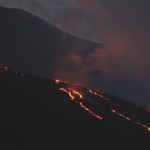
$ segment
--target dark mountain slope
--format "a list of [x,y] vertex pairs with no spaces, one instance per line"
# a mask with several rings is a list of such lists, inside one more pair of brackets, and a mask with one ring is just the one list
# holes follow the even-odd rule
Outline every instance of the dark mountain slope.
[[[24,149],[38,150],[53,149],[69,150],[80,149],[95,150],[102,149],[109,150],[113,149],[136,150],[140,150],[150,148],[150,133],[149,129],[150,123],[150,113],[148,109],[137,106],[129,102],[108,94],[101,91],[96,91],[85,87],[56,80],[46,79],[27,75],[17,72],[9,70],[7,67],[1,67],[0,72],[0,95],[1,99],[0,104],[1,133],[0,136],[4,140],[0,142],[1,149],[7,149],[5,150],[13,149],[17,150]],[[113,112],[116,112],[122,114],[122,116],[118,114]],[[128,119],[124,117],[128,115]]]
[[86,54],[93,50],[97,47],[103,46],[100,44],[84,40],[73,36],[61,31],[48,23],[35,16],[18,9],[9,9],[1,7],[0,8],[0,54],[1,52],[0,59],[0,64],[6,64],[15,69],[28,73],[41,76],[50,76],[53,68],[58,63],[57,59],[61,59],[56,56],[65,57],[67,52],[74,52],[78,53],[78,52]]

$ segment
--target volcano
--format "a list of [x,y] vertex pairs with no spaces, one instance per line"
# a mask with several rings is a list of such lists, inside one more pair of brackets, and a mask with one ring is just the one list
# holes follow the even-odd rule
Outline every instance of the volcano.
[[52,71],[59,63],[60,57],[65,60],[66,56],[69,52],[76,53],[81,53],[87,55],[94,50],[103,46],[104,45],[99,43],[93,42],[78,38],[74,36],[64,32],[45,21],[35,16],[24,11],[19,9],[9,8],[0,7],[0,53],[1,51],[0,58],[0,64],[6,64],[12,68],[34,75],[39,76],[48,77],[52,76]]
[[84,86],[65,82],[58,79],[51,79],[32,76],[11,70],[6,66],[0,66],[0,83],[1,107],[0,111],[1,119],[1,138],[2,140],[0,145],[2,150],[5,149],[7,150],[12,149],[21,150],[53,149],[70,150],[79,149],[94,150],[103,149],[107,150],[111,149],[140,150],[150,148],[150,110],[137,104],[134,104],[125,100],[112,95],[100,90],[96,90],[85,87]]
[[0,116],[1,122],[0,135],[1,139],[0,146],[0,150],[86,150],[97,150],[101,149],[108,150],[114,149],[119,150],[142,150],[150,147],[150,111],[149,109],[120,98],[101,90],[97,90],[74,83],[71,83],[57,79],[47,78],[50,76],[53,69],[59,62],[58,54],[60,53],[65,58],[67,52],[72,51],[75,53],[82,52],[85,56],[99,47],[104,45],[88,41],[73,36],[62,31],[34,16],[21,10],[15,9],[9,9],[0,7],[0,52],[1,50],[0,59],[0,86]]

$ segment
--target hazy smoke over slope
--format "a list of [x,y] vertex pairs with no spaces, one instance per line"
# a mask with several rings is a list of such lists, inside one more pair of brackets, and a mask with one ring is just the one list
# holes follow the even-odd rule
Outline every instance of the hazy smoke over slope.
[[70,81],[77,82],[104,89],[120,96],[125,97],[138,102],[142,104],[146,104],[150,106],[150,95],[149,91],[150,87],[150,83],[149,79],[150,73],[149,64],[150,46],[149,42],[150,28],[149,30],[150,22],[149,17],[150,11],[148,7],[150,2],[146,1],[134,0],[132,2],[128,0],[119,1],[119,0],[110,1],[101,0],[100,2],[97,0],[70,0],[66,1],[58,0],[17,0],[13,1],[9,0],[1,0],[0,4],[9,7],[15,7],[20,8],[37,15],[64,30],[80,37],[99,42],[103,41],[105,45],[103,48],[90,51],[85,54],[82,52],[76,52],[75,48],[68,52],[62,52],[57,61],[61,63],[61,67],[59,63],[54,70],[54,75]]

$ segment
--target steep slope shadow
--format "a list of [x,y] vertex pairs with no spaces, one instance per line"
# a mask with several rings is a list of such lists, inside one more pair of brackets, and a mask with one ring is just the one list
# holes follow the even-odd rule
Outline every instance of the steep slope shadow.
[[53,69],[57,64],[61,56],[65,58],[68,52],[77,53],[84,53],[84,54],[92,52],[95,48],[103,46],[97,43],[88,41],[75,37],[64,32],[56,28],[50,24],[33,15],[18,9],[11,9],[0,7],[0,46],[0,64],[6,64],[12,68],[18,70],[31,74],[48,77],[51,75]]

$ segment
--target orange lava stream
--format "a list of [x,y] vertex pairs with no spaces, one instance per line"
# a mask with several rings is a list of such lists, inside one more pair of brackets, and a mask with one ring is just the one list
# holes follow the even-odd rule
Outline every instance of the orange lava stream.
[[[73,90],[69,88],[68,89],[62,88],[60,88],[60,90],[66,92],[69,96],[71,99],[71,100],[75,100],[75,95],[76,95],[81,99],[83,99],[82,93],[81,95],[78,91]],[[77,103],[85,110],[98,119],[102,120],[102,117],[98,115],[92,111],[81,102],[80,103],[77,99],[75,102]],[[60,82],[58,81],[57,81],[55,82]]]
[[100,94],[97,93],[89,89],[89,92],[97,96],[102,98],[103,99],[108,101],[109,99]]
[[150,110],[144,107],[137,104],[136,105],[137,107],[142,109],[148,112],[150,112]]
[[60,80],[59,79],[55,79],[55,83],[59,84],[60,83],[71,84],[71,83]]
[[60,90],[65,92],[68,93],[68,94],[71,99],[72,100],[76,99],[75,98],[70,91],[69,91],[64,88],[60,88]]
[[[73,101],[75,99],[75,95],[79,95],[77,96],[81,99],[83,99],[82,93],[81,95],[79,92],[78,92],[69,88],[68,89],[68,90],[64,88],[61,88],[59,89],[67,93],[68,93],[68,94]],[[69,90],[70,90],[70,91],[69,92]],[[73,92],[70,92],[71,91]],[[73,93],[73,94],[72,95],[72,93]]]
[[128,117],[127,117],[124,115],[120,113],[113,109],[111,111],[116,114],[123,118],[136,124],[141,126],[150,132],[150,127],[139,122],[135,121]]
[[57,79],[55,79],[55,83],[59,84],[61,81]]
[[83,97],[79,92],[75,91],[72,92],[77,95],[82,99],[83,99]]
[[93,112],[88,108],[81,102],[79,102],[80,106],[86,110],[87,111],[98,119],[101,119],[102,121],[102,117],[98,115]]

